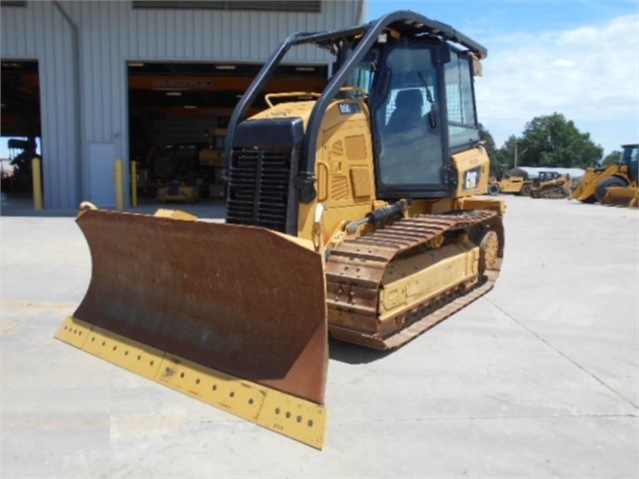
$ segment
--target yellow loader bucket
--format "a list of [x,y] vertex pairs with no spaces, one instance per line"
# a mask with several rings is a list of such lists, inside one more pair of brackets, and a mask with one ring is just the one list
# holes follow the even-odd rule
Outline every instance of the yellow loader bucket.
[[601,203],[605,205],[615,205],[631,207],[639,207],[639,187],[608,187],[606,193]]
[[327,324],[324,272],[320,255],[274,232],[262,228],[95,210],[81,212],[76,221],[87,239],[92,259],[92,277],[86,296],[72,317],[65,320],[56,337],[96,355],[269,428],[319,448],[323,445],[325,414],[323,405],[328,359]]
[[575,199],[582,202],[590,203],[595,201],[595,195],[597,182],[595,181],[598,177],[598,174],[590,170],[587,170],[583,177],[574,190],[570,196],[570,199]]

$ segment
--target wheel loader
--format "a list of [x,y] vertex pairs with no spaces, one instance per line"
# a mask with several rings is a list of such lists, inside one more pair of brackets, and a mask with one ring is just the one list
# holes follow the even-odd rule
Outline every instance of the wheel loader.
[[[588,168],[579,185],[572,193],[571,198],[586,203],[598,202],[604,204],[619,203],[632,205],[637,194],[637,181],[638,162],[637,158],[639,148],[639,144],[622,145],[622,158],[618,164],[605,167]],[[606,196],[610,190],[610,196]]]
[[632,207],[636,208],[639,207],[639,144],[622,145],[623,152],[621,160],[621,165],[627,165],[628,169],[625,177],[617,179],[616,176],[614,184],[608,184],[606,188],[606,192],[600,203],[606,205],[616,205]]
[[[293,34],[273,53],[240,100],[229,121],[225,147],[225,173],[228,182],[226,223],[201,221],[183,212],[161,210],[153,216],[100,210],[87,204],[76,219],[89,244],[92,260],[92,278],[84,300],[57,332],[57,338],[123,367],[316,448],[323,447],[326,416],[324,402],[329,336],[365,347],[383,350],[401,346],[491,290],[499,273],[504,251],[503,200],[477,197],[487,192],[490,162],[479,134],[473,86],[487,49],[449,26],[410,11],[399,11],[363,25],[333,31]],[[291,47],[312,45],[327,51],[336,57],[331,76],[323,91],[263,94],[263,88]],[[248,117],[260,100],[267,105],[263,111]]]

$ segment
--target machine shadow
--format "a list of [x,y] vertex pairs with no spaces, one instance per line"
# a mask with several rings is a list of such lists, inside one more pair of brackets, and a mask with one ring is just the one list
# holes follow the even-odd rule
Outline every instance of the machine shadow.
[[351,364],[360,364],[369,363],[383,358],[393,352],[393,350],[377,350],[365,348],[357,345],[336,340],[332,338],[329,338],[329,358],[341,362]]

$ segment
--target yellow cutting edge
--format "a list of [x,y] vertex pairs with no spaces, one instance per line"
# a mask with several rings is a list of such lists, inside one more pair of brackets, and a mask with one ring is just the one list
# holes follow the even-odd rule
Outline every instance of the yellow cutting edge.
[[142,376],[151,379],[244,419],[318,449],[323,449],[327,417],[326,409],[320,405],[259,384],[238,378],[147,346],[70,316],[65,319],[54,337],[62,341]]

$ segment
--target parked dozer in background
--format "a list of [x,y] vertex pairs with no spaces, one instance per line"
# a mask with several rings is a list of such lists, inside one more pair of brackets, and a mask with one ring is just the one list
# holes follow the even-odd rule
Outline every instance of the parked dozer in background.
[[[591,203],[597,201],[604,204],[609,204],[617,202],[631,204],[636,195],[638,162],[637,158],[639,145],[637,144],[622,145],[622,158],[618,164],[605,167],[588,168],[579,185],[571,195],[571,199],[576,199],[585,203]],[[612,193],[606,198],[609,189]]]
[[[404,10],[367,24],[336,31],[293,34],[273,53],[238,104],[230,120],[225,146],[225,168],[228,179],[226,224],[199,221],[183,213],[162,211],[154,216],[89,209],[81,212],[76,220],[88,240],[94,267],[88,293],[73,316],[65,320],[56,337],[73,345],[278,432],[321,449],[327,412],[323,406],[328,359],[328,335],[370,348],[389,349],[400,346],[491,290],[498,275],[504,251],[503,201],[476,197],[487,192],[490,160],[480,139],[472,83],[487,49],[447,25]],[[323,91],[266,95],[267,109],[248,119],[247,113],[290,48],[297,45],[315,45],[337,56],[332,77]]]
[[542,171],[537,178],[532,181],[532,185],[530,195],[533,198],[560,199],[569,197],[572,183],[568,175],[563,175],[557,172],[551,171]]

